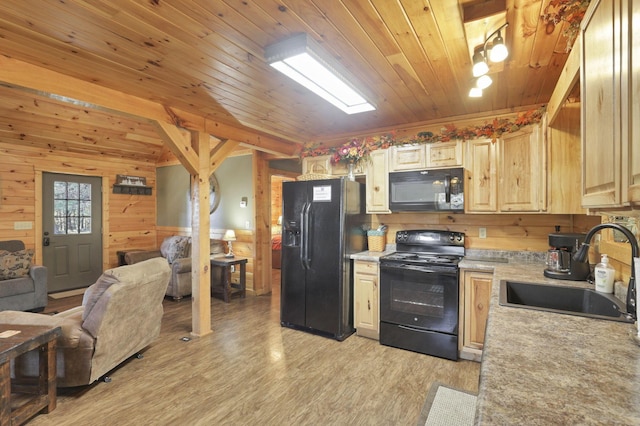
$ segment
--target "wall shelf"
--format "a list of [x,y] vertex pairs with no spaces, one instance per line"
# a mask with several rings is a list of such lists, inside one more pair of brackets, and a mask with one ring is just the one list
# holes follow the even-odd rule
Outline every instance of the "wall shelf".
[[147,186],[131,185],[113,184],[113,193],[116,194],[141,195],[152,195],[152,187]]

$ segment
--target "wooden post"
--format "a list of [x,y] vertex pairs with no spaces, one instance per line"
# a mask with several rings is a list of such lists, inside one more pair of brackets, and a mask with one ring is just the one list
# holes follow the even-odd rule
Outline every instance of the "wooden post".
[[198,157],[198,176],[192,176],[192,254],[191,258],[192,262],[192,335],[200,337],[211,333],[211,296],[210,273],[210,236],[209,187],[210,164],[209,149],[209,135],[203,132],[194,132],[192,136],[193,144],[197,147]]
[[252,167],[254,172],[255,216],[254,221],[256,225],[254,254],[255,252],[253,283],[254,291],[256,295],[271,293],[271,237],[270,194],[271,188],[268,162],[265,158],[265,154],[261,152],[256,151],[253,156],[253,162]]

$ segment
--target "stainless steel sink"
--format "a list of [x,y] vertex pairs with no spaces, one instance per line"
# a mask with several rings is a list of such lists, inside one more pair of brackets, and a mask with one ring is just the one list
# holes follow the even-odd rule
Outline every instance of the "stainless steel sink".
[[500,282],[500,305],[514,307],[539,310],[564,314],[632,323],[634,321],[626,315],[626,306],[612,295],[599,293],[592,289],[519,282],[504,280]]

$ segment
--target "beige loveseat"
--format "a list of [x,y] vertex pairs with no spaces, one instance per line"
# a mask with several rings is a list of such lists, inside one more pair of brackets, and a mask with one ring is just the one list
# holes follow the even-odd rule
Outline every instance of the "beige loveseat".
[[[145,251],[135,251],[127,252],[124,259],[126,264],[134,264],[147,259],[161,257],[165,259],[170,264],[171,270],[171,278],[165,295],[172,297],[175,301],[192,294],[191,266],[192,262],[191,255],[191,238],[186,236],[172,236],[164,239],[159,250]],[[210,242],[210,255],[221,255],[224,251],[224,241],[211,239]],[[223,269],[218,267],[212,267],[211,272],[211,279],[214,286],[221,286],[223,279]]]
[[[51,316],[42,314],[13,311],[0,312],[0,324],[22,324],[60,326],[63,334],[57,339],[57,387],[70,387],[90,384],[102,377],[130,357],[145,348],[159,335],[163,313],[162,303],[170,275],[170,269],[165,259],[155,258],[133,265],[123,266],[105,271],[94,284],[86,290],[81,306]],[[38,354],[30,352],[15,361],[14,374],[19,377],[38,377]]]

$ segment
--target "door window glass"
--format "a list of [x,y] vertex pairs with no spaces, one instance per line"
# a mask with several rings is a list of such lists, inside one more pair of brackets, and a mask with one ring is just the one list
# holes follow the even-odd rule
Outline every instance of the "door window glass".
[[60,181],[54,181],[54,201],[53,206],[54,210],[53,214],[54,220],[54,234],[58,235],[71,234],[91,234],[91,184],[83,183]]

